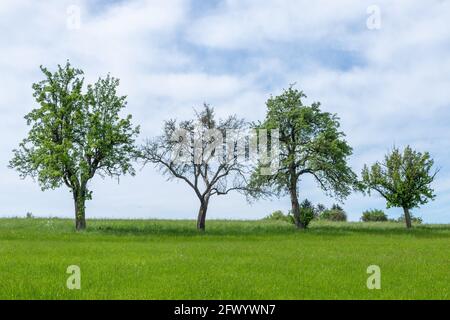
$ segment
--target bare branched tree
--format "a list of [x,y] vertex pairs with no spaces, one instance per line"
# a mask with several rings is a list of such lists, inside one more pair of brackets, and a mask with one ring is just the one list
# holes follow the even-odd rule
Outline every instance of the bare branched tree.
[[243,191],[247,185],[247,178],[250,167],[246,159],[246,124],[244,120],[238,118],[234,115],[220,120],[215,120],[214,109],[205,104],[201,112],[195,112],[195,117],[191,120],[178,122],[174,120],[165,121],[163,134],[146,142],[141,151],[141,157],[145,164],[150,163],[155,165],[163,174],[168,176],[169,180],[175,178],[184,181],[195,193],[200,202],[200,206],[197,221],[197,229],[204,232],[206,215],[210,199],[215,195],[225,195],[232,191]]

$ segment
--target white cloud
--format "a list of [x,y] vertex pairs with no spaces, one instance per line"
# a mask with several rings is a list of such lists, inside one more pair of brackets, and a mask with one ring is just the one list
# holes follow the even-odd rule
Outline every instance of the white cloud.
[[283,42],[288,43],[304,40],[313,40],[330,37],[344,36],[346,30],[354,19],[361,19],[361,12],[365,12],[364,4],[354,1],[324,1],[304,2],[293,0],[267,1],[263,4],[256,0],[228,0],[221,4],[213,14],[202,18],[193,25],[188,34],[190,40],[198,44],[210,47],[216,47],[228,49],[253,49],[258,50],[262,46],[269,46],[273,43]]

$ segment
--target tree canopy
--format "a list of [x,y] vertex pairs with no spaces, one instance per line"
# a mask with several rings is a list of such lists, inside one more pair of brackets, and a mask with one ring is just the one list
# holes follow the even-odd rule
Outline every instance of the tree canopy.
[[362,188],[369,194],[373,191],[378,192],[387,202],[387,208],[394,207],[399,207],[403,208],[407,227],[411,229],[411,216],[409,210],[420,206],[427,203],[435,198],[434,190],[430,187],[438,171],[433,169],[434,162],[428,152],[423,153],[415,151],[408,145],[402,153],[397,147],[386,155],[383,162],[375,162],[370,168],[366,165],[362,171]]
[[265,164],[260,162],[251,177],[249,188],[251,197],[259,197],[268,190],[270,195],[281,196],[289,194],[291,199],[292,209],[297,227],[302,228],[306,225],[301,220],[298,199],[298,188],[301,176],[311,174],[325,193],[343,199],[349,195],[355,184],[356,176],[347,163],[347,159],[352,153],[352,149],[344,139],[345,135],[340,129],[339,119],[336,115],[320,110],[320,103],[316,102],[308,106],[303,104],[304,93],[291,87],[278,96],[269,98],[266,104],[267,108],[267,114],[264,121],[255,125],[256,129],[279,130],[280,151],[279,166],[275,173],[271,175],[260,174]]
[[68,61],[64,66],[58,65],[57,71],[52,72],[41,66],[45,79],[32,85],[34,98],[39,105],[24,117],[31,128],[26,138],[22,141],[17,149],[13,150],[14,155],[9,165],[17,170],[22,178],[29,176],[36,179],[43,190],[57,188],[65,184],[71,191],[74,199],[77,231],[85,228],[85,200],[91,199],[92,193],[87,184],[95,175],[117,177],[125,173],[134,174],[132,162],[136,155],[135,138],[139,132],[139,127],[133,127],[130,114],[122,118],[119,113],[126,107],[126,97],[118,95],[119,80],[108,75],[105,79],[100,78],[95,84],[87,86],[87,91],[83,92],[84,79],[82,70],[73,68]]

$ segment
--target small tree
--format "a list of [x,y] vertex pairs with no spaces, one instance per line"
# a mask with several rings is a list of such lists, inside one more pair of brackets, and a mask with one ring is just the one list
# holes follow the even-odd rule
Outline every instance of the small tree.
[[314,209],[314,212],[315,218],[319,218],[322,213],[326,210],[327,210],[326,206],[320,203],[319,204],[318,203]]
[[263,218],[263,220],[274,221],[281,221],[291,223],[293,222],[289,214],[287,215],[286,215],[280,210],[276,210],[269,215]]
[[332,209],[325,210],[321,213],[320,218],[320,219],[324,220],[335,221],[347,221],[347,215],[343,208],[337,204],[335,204],[330,208]]
[[65,66],[58,66],[58,70],[53,73],[41,66],[41,69],[45,76],[44,80],[33,84],[34,96],[39,106],[24,117],[31,128],[27,136],[13,152],[14,156],[9,165],[17,170],[23,178],[30,176],[37,179],[42,190],[57,188],[64,184],[70,189],[73,195],[75,210],[75,225],[77,230],[85,229],[85,201],[91,199],[92,193],[88,187],[88,183],[95,175],[117,177],[125,173],[135,174],[131,162],[135,154],[134,140],[139,131],[139,127],[133,127],[131,123],[131,114],[122,119],[118,114],[126,105],[126,96],[117,96],[118,79],[108,76],[104,79],[100,79],[93,85],[88,85],[86,94],[82,92],[83,85],[82,70],[73,69],[68,61]]
[[388,218],[384,211],[376,209],[372,209],[374,210],[368,210],[364,211],[361,217],[361,221],[366,222],[381,222],[388,221]]
[[301,208],[314,210],[314,206],[312,202],[307,199],[304,199],[300,204],[300,206]]
[[340,211],[344,211],[342,207],[338,204],[333,204],[331,208],[331,210]]
[[280,152],[280,164],[274,175],[263,175],[261,172],[265,164],[260,162],[251,177],[249,188],[251,197],[259,197],[267,193],[278,196],[289,194],[296,226],[301,229],[305,227],[301,220],[300,209],[298,198],[298,186],[302,175],[311,175],[326,193],[342,199],[349,195],[355,184],[356,176],[347,164],[347,159],[352,153],[352,149],[344,139],[344,133],[339,130],[340,124],[337,116],[320,110],[320,103],[314,103],[310,106],[303,105],[302,99],[306,96],[301,92],[290,87],[279,96],[271,97],[267,102],[267,112],[266,119],[261,123],[256,125],[256,129],[279,130]]
[[247,184],[246,177],[247,165],[243,158],[245,151],[239,147],[244,144],[245,122],[235,116],[231,116],[223,120],[215,120],[214,109],[205,104],[203,110],[196,114],[193,120],[179,122],[171,120],[165,122],[164,134],[149,141],[142,147],[141,156],[145,163],[152,163],[171,179],[175,178],[184,181],[194,192],[200,203],[197,221],[198,230],[204,231],[207,211],[211,197],[215,195],[225,195],[234,190],[244,190]]
[[[410,212],[410,217],[411,223],[417,224],[421,224],[423,223],[423,219],[420,217],[416,217],[411,213]],[[400,223],[405,223],[406,219],[404,214],[402,214],[395,220],[394,218],[393,220]]]
[[362,172],[362,189],[370,194],[372,191],[376,191],[387,200],[387,208],[394,207],[399,207],[403,208],[407,228],[411,228],[411,217],[410,210],[421,205],[425,204],[430,200],[434,200],[435,196],[433,190],[430,186],[436,176],[437,171],[432,172],[434,161],[427,152],[422,153],[415,151],[408,145],[402,154],[399,149],[395,148],[387,155],[382,163],[377,162],[369,168],[366,164]]
[[[314,207],[312,203],[307,199],[306,199],[300,203],[300,221],[305,228],[307,228],[310,223],[314,218],[315,216]],[[295,218],[293,222],[295,223]]]

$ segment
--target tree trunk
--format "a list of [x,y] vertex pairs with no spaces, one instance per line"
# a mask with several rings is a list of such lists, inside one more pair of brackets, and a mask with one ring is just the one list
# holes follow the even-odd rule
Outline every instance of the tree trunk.
[[200,231],[205,231],[205,226],[206,214],[207,212],[209,199],[204,199],[200,201],[201,203],[198,215],[197,222],[197,229]]
[[412,226],[410,213],[408,208],[403,208],[404,212],[405,219],[406,225],[406,226],[409,230]]
[[85,230],[86,226],[85,213],[85,208],[86,192],[85,188],[81,188],[80,190],[74,190],[73,192],[75,208],[75,227],[77,231]]
[[290,195],[291,198],[292,212],[294,219],[295,224],[298,229],[303,229],[305,228],[302,222],[301,223],[300,213],[300,209],[297,192],[297,179],[292,175],[296,175],[295,174],[291,174]]

